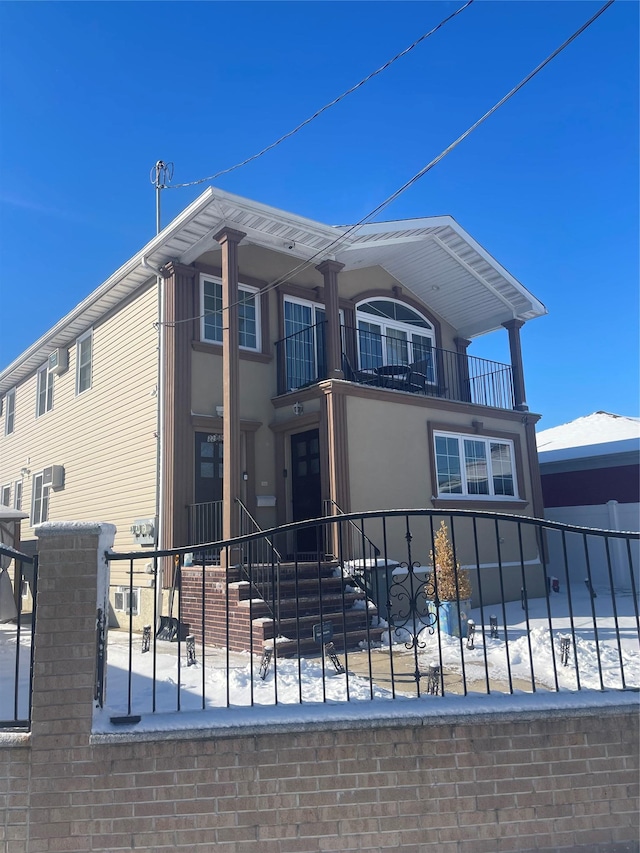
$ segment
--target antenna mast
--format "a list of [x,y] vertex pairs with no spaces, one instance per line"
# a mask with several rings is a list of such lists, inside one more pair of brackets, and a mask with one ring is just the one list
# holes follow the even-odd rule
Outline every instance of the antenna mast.
[[172,181],[174,165],[172,162],[166,163],[162,160],[158,160],[150,172],[150,181],[155,186],[156,194],[156,234],[160,233],[161,227],[161,190],[166,188],[168,182]]

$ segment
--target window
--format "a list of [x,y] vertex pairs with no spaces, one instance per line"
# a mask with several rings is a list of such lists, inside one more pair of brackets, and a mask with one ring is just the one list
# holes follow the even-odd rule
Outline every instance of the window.
[[[201,300],[202,308],[201,329],[201,339],[205,341],[221,343],[222,339],[223,320],[222,299],[222,283],[220,279],[207,276],[201,276]],[[238,321],[239,325],[239,347],[256,351],[260,349],[260,307],[259,290],[245,285],[239,285]]]
[[53,409],[53,388],[54,374],[49,370],[46,364],[38,370],[37,377],[37,402],[36,417],[40,416]]
[[48,519],[48,513],[49,495],[50,487],[43,484],[43,474],[39,473],[34,475],[32,483],[32,498],[31,521],[31,526],[44,522]]
[[22,480],[16,480],[14,486],[14,509],[18,510],[22,510]]
[[284,325],[286,370],[288,390],[303,387],[326,376],[325,333],[325,310],[323,306],[309,302],[287,298],[284,302]]
[[5,399],[5,436],[14,433],[15,421],[15,389],[12,389],[7,392]]
[[115,590],[114,599],[114,609],[119,612],[123,612],[127,614],[139,615],[139,588],[119,587]]
[[10,507],[11,492],[11,488],[10,484],[1,487],[0,492],[0,503],[5,506]]
[[76,346],[76,396],[91,388],[92,376],[92,329],[78,339]]
[[513,498],[517,496],[514,461],[514,450],[512,441],[476,436],[435,433],[434,438],[438,495],[490,498]]
[[429,383],[436,383],[433,351],[435,344],[435,334],[433,326],[415,310],[404,304],[390,299],[373,299],[359,305],[357,310],[358,343],[360,369],[371,369],[385,365],[416,365],[420,372],[424,374]]

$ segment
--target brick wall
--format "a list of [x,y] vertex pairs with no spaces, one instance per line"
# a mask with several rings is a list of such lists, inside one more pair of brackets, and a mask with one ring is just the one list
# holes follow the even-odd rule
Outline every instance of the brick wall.
[[95,637],[96,576],[103,591],[99,554],[104,550],[104,530],[89,526],[63,531],[58,524],[40,539],[41,569],[32,733],[28,735],[4,735],[0,740],[0,839],[5,853],[42,853],[52,851],[218,851],[232,853],[299,853],[329,851],[383,851],[453,853],[580,850],[607,853],[638,850],[638,713],[630,704],[559,711],[534,710],[518,713],[504,712],[474,720],[457,717],[305,724],[240,731],[100,736],[91,734]]

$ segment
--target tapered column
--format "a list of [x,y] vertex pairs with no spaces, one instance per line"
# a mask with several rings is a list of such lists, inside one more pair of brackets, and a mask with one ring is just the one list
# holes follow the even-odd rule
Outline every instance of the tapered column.
[[526,401],[522,355],[520,337],[520,329],[524,324],[523,320],[514,319],[501,324],[508,330],[514,391],[514,409],[518,411],[528,411],[528,406]]
[[238,509],[236,502],[241,497],[241,471],[239,382],[238,263],[238,245],[246,234],[229,228],[223,228],[214,238],[222,247],[222,299],[223,407],[223,539],[230,539],[239,534]]
[[315,268],[324,276],[324,293],[326,324],[326,338],[325,342],[326,352],[327,379],[340,379],[345,378],[342,369],[338,284],[338,273],[343,269],[344,264],[331,260],[325,260]]

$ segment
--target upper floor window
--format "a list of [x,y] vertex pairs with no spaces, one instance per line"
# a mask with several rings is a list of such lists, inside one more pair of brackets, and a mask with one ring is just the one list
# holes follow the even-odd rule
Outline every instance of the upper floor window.
[[76,345],[76,395],[80,394],[91,387],[92,379],[92,329],[79,338]]
[[42,523],[48,519],[48,510],[50,485],[44,485],[42,472],[33,476],[32,489],[31,526]]
[[[221,343],[223,326],[222,289],[222,283],[220,279],[202,275],[200,281],[202,313],[201,324],[201,339],[205,341]],[[240,284],[238,305],[239,341],[240,347],[256,351],[260,349],[260,301],[258,289]]]
[[434,436],[438,496],[509,497],[517,497],[515,473],[513,441],[473,435],[462,435],[436,432]]
[[14,433],[15,423],[15,388],[8,391],[5,397],[5,436]]
[[36,418],[53,409],[53,392],[54,376],[53,372],[48,369],[48,364],[44,364],[38,371],[37,376],[37,399]]
[[428,382],[435,383],[435,367],[432,350],[435,346],[435,333],[433,325],[411,307],[392,299],[377,298],[358,304],[356,313],[358,330],[359,361],[361,369],[371,369],[385,365],[413,365],[426,376]]

